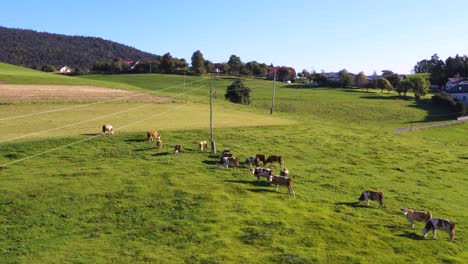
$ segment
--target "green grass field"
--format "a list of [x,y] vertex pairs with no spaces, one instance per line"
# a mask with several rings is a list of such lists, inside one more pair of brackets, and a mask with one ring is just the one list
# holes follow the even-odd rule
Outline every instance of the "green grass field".
[[[223,92],[232,79],[213,80],[218,96],[215,100],[215,136],[218,152],[228,148],[242,160],[258,153],[282,155],[294,181],[295,200],[283,186],[278,192],[263,180],[258,183],[246,167],[225,169],[215,167],[219,156],[197,151],[197,141],[209,139],[207,91],[195,90],[182,100],[180,86],[171,91],[162,89],[183,84],[183,76],[132,75],[69,77],[74,84],[100,82],[114,83],[109,87],[129,86],[167,96],[177,96],[177,102],[150,105],[102,119],[85,122],[91,119],[142,106],[144,102],[111,102],[59,112],[0,121],[0,165],[9,164],[0,168],[0,259],[2,263],[395,263],[466,263],[468,259],[467,202],[468,124],[396,134],[392,130],[409,126],[410,120],[420,124],[437,121],[429,116],[445,112],[425,104],[395,98],[395,94],[337,89],[291,89],[278,82],[275,113],[270,116],[272,82],[245,79],[252,88],[252,103],[249,107],[225,103]],[[452,220],[457,223],[456,239],[450,242],[447,233],[439,231],[436,239],[421,237],[422,223],[416,223],[413,230],[399,210],[404,207],[431,211],[433,216]],[[88,103],[84,102],[43,102],[0,104],[0,119]],[[384,191],[386,205],[381,211],[374,201],[369,207],[355,203],[361,192],[368,189]],[[161,130],[164,147],[159,150],[143,138],[148,129]],[[97,136],[102,123],[112,123],[117,129],[115,136]],[[32,74],[15,67],[15,84]],[[175,155],[171,149],[176,144],[185,145],[185,152]],[[64,126],[68,127],[16,139],[11,138]],[[10,75],[0,64],[0,81],[10,83],[1,76]],[[280,169],[279,165],[269,166],[277,173]],[[191,83],[201,79],[190,76]],[[53,84],[65,84],[54,79]],[[197,83],[185,89],[197,88]],[[38,156],[32,155],[56,149]]]

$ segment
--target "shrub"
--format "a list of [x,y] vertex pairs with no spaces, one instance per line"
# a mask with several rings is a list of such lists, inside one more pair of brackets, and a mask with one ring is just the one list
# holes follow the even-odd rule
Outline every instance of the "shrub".
[[242,80],[238,79],[233,83],[229,86],[228,86],[226,91],[225,98],[232,102],[237,103],[246,104],[250,104],[250,88],[244,86]]

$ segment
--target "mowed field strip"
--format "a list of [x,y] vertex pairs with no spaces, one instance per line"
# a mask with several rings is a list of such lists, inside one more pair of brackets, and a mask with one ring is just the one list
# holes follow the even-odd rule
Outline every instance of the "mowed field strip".
[[[26,104],[6,104],[0,105],[0,122],[2,129],[0,136],[0,142],[10,142],[14,139],[31,140],[42,138],[75,136],[99,133],[103,124],[111,124],[120,132],[142,132],[153,129],[162,130],[200,129],[209,127],[209,107],[205,104],[190,103],[184,104],[167,102],[175,99],[153,96],[146,94],[139,96],[134,92],[126,92],[117,90],[93,87],[78,87],[61,86],[44,89],[48,86],[41,86],[35,87],[29,84],[26,89],[31,93],[35,92],[42,95],[34,99],[34,103]],[[292,124],[297,122],[281,118],[237,111],[220,106],[214,108],[214,123],[217,128],[230,127],[259,126],[287,124]],[[98,103],[82,107],[75,101],[84,100],[90,103],[94,100],[115,99],[121,97],[132,96],[132,101],[121,102],[117,101]],[[15,102],[21,97],[17,94],[24,92],[22,88],[15,93],[3,92],[3,101]],[[72,102],[45,103],[45,100],[55,100],[59,98],[73,100]],[[132,123],[136,123],[121,130],[118,129]],[[0,94],[6,88],[0,86]],[[133,100],[142,97],[142,102]],[[46,113],[35,115],[38,111]],[[67,93],[66,89],[74,92]],[[19,118],[8,119],[15,116]],[[137,123],[140,119],[145,121]],[[168,113],[157,115],[164,112]]]

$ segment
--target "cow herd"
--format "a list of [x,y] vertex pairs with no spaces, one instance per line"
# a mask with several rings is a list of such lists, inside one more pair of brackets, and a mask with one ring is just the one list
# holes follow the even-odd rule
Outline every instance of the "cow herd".
[[[279,186],[284,186],[288,189],[288,193],[293,195],[296,199],[296,195],[293,189],[293,180],[289,175],[289,170],[284,167],[284,160],[282,156],[276,155],[271,155],[267,157],[263,154],[259,154],[246,158],[244,165],[249,167],[252,174],[257,178],[257,183],[262,177],[272,185],[276,186],[276,192]],[[400,210],[409,222],[411,227],[414,228],[414,222],[424,222],[425,226],[422,230],[423,237],[427,237],[428,233],[432,231],[433,238],[435,238],[437,230],[447,231],[450,237],[450,240],[454,240],[455,234],[455,223],[451,221],[439,218],[432,218],[431,212],[414,210],[406,208]],[[381,210],[384,206],[383,193],[369,190],[363,191],[358,199],[358,203],[365,202],[369,207],[369,200],[377,201]],[[238,158],[234,156],[230,150],[224,150],[216,166],[227,168],[231,167],[238,168],[240,164]],[[162,148],[161,134],[158,131],[152,130],[147,133],[147,139],[150,143],[156,140],[156,145],[158,149]],[[268,164],[273,164],[278,163],[282,168],[279,175],[274,175],[272,168],[262,168]],[[115,134],[112,125],[107,124],[102,126],[102,134]],[[199,152],[205,152],[208,148],[208,141],[200,141],[198,145]],[[174,145],[174,153],[177,154],[183,152],[184,148],[181,144]]]

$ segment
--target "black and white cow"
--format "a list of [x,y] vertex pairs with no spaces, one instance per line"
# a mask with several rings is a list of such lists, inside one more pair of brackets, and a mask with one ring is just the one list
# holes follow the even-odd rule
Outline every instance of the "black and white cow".
[[179,145],[175,145],[174,150],[175,153],[177,154],[182,152],[184,148],[183,147],[182,145],[178,144]]
[[239,164],[239,162],[237,158],[232,156],[230,157],[225,157],[221,158],[220,164],[219,162],[217,165],[218,166],[224,166],[226,168],[230,167],[229,166],[233,167],[238,168]]
[[251,167],[254,165],[257,166],[259,166],[259,162],[257,158],[255,157],[248,157],[245,161],[245,165]]
[[367,204],[368,207],[369,205],[369,200],[377,200],[379,203],[379,208],[383,208],[384,203],[383,202],[383,194],[382,192],[378,192],[372,191],[367,190],[367,191],[362,192],[361,196],[358,199],[358,203],[365,201]]
[[261,177],[266,177],[268,181],[268,177],[272,175],[273,175],[273,173],[271,169],[270,169],[259,167],[256,168],[252,168],[250,169],[253,175],[257,177],[257,181],[259,181]]
[[432,230],[434,240],[436,237],[436,230],[441,230],[449,232],[450,240],[453,241],[455,237],[455,223],[451,221],[443,219],[437,218],[431,218],[426,224],[425,228],[423,229],[422,230],[423,235],[425,238],[428,234],[428,232]]

